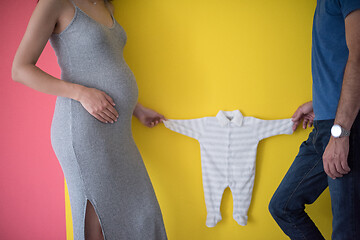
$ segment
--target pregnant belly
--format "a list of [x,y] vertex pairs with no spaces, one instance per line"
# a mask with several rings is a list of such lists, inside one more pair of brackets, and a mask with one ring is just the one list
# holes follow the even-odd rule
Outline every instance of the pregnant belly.
[[58,125],[60,129],[65,119],[70,124],[77,127],[78,134],[81,134],[88,137],[94,137],[96,136],[105,139],[107,135],[112,134],[131,135],[131,119],[138,97],[138,89],[135,79],[131,73],[127,75],[122,72],[119,74],[101,74],[101,76],[96,76],[89,74],[89,77],[85,78],[74,75],[65,77],[64,79],[71,79],[72,82],[103,91],[113,99],[116,105],[114,106],[119,114],[118,121],[113,124],[102,123],[93,116],[84,108],[80,102],[72,99],[62,97],[58,97],[56,103],[53,121],[53,125]]
[[80,102],[68,98],[58,97],[56,103],[51,129],[51,140],[55,151],[70,142],[73,147],[81,151],[88,151],[94,153],[108,151],[109,149],[120,149],[126,143],[133,145],[135,145],[132,135],[131,126],[132,113],[118,110],[119,114],[118,121],[112,124],[100,122],[83,108]]
[[80,168],[85,179],[92,179],[98,174],[103,176],[108,174],[112,175],[111,171],[118,171],[130,164],[136,164],[129,160],[137,159],[137,163],[141,160],[141,156],[132,137],[131,128],[131,116],[125,114],[120,114],[119,119],[116,123],[112,124],[102,123],[89,114],[82,106],[79,102],[68,98],[58,97],[56,104],[51,130],[51,137],[53,148],[63,168],[67,166],[72,166],[72,161],[76,161]]
[[116,105],[120,108],[119,110],[125,111],[133,108],[137,102],[138,96],[138,89],[137,85],[136,80],[132,71],[125,62],[119,62],[121,63],[110,65],[102,65],[92,68],[81,68],[79,65],[79,68],[73,67],[70,72],[70,69],[62,69],[62,79],[71,82],[103,91],[109,95],[114,100]]

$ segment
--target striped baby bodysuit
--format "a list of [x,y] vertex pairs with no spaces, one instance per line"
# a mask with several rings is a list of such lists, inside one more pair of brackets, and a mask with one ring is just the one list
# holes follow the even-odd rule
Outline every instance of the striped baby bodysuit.
[[205,203],[207,211],[206,226],[213,227],[221,220],[220,205],[223,192],[229,186],[233,195],[233,218],[241,225],[245,226],[247,223],[247,213],[250,205],[255,175],[255,163],[258,142],[262,139],[281,134],[293,134],[292,127],[293,123],[291,119],[269,120],[264,120],[251,117],[244,117],[239,110],[231,111],[223,111],[221,109],[215,117],[207,117],[194,119],[180,120],[176,120],[170,119],[164,122],[165,126],[174,131],[198,140],[200,144],[203,185],[205,197]]

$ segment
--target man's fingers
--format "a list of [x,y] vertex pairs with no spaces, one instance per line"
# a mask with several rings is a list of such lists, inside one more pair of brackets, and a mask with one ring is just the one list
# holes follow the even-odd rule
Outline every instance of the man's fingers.
[[330,164],[329,167],[330,177],[334,178],[333,179],[342,177],[343,175],[337,171],[335,164]]
[[308,127],[312,127],[313,125],[313,120],[309,120]]
[[342,169],[343,169],[347,172],[345,173],[349,173],[351,170],[349,166],[348,165],[347,159],[346,161],[342,161],[341,163]]
[[332,179],[338,178],[344,176],[336,169],[336,165],[333,163],[329,164],[329,166],[330,177],[334,178]]
[[309,120],[305,118],[303,121],[303,129],[306,129],[308,121]]
[[334,174],[334,169],[336,169],[325,161],[324,164],[324,170],[327,175],[331,178],[334,179],[336,178],[336,174]]
[[349,172],[347,171],[342,167],[341,163],[339,163],[335,165],[336,171],[341,174],[344,175],[342,174],[346,174]]
[[292,118],[294,122],[297,121],[299,121],[303,115],[301,111],[300,111],[298,108],[294,114],[293,114]]
[[294,132],[297,128],[299,124],[299,122],[297,121],[293,123],[292,129]]
[[313,123],[313,121],[314,121],[312,116],[309,114],[307,114],[304,119],[306,119],[307,123],[307,127],[312,127]]
[[324,167],[323,165],[325,173],[330,177],[332,178],[334,177],[330,176],[331,174],[329,170],[329,169],[328,165],[324,162]]

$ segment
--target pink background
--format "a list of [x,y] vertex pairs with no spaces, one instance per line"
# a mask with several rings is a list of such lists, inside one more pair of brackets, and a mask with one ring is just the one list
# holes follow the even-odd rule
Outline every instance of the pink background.
[[[5,240],[34,239],[38,240],[45,239],[66,239],[65,218],[64,181],[61,168],[52,149],[50,139],[50,128],[56,97],[44,94],[31,89],[19,83],[12,81],[11,76],[11,66],[14,55],[24,33],[28,22],[36,4],[36,0],[22,0],[8,1],[0,0],[0,36],[1,41],[0,48],[0,71],[1,75],[0,88],[0,107],[1,111],[0,124],[1,131],[0,148],[0,238]],[[55,54],[48,43],[39,61],[37,66],[59,78],[60,73]]]

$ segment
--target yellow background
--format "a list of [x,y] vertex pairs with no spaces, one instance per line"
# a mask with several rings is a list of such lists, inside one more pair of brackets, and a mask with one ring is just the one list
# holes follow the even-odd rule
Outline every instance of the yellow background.
[[[300,104],[311,99],[311,36],[312,22],[316,1],[278,0],[260,0],[254,1],[238,0],[115,0],[115,17],[127,32],[128,40],[125,50],[125,59],[136,76],[140,93],[139,102],[173,119],[186,119],[209,116],[215,116],[220,109],[230,111],[238,109],[246,116],[253,116],[264,119],[289,118]],[[287,239],[268,212],[268,203],[297,153],[299,145],[307,138],[309,130],[298,129],[293,135],[282,135],[269,138],[261,141],[258,148],[256,178],[247,226],[239,226],[232,217],[233,202],[230,190],[226,189],[222,201],[221,210],[223,220],[214,228],[205,227],[206,212],[202,184],[199,143],[195,140],[168,130],[162,125],[150,130],[133,119],[133,133],[153,183],[162,211],[169,240],[185,240],[280,239]],[[329,193],[327,189],[324,194],[311,206],[307,208],[310,215],[326,238],[331,239],[331,210]],[[69,199],[66,191],[66,199],[68,239],[73,239]]]

